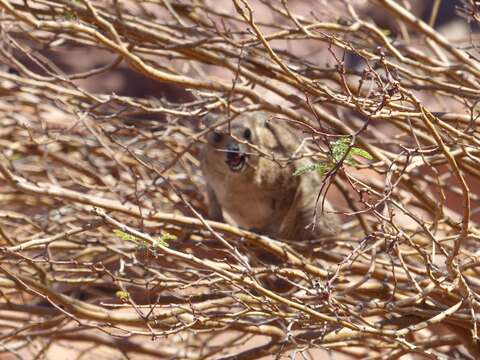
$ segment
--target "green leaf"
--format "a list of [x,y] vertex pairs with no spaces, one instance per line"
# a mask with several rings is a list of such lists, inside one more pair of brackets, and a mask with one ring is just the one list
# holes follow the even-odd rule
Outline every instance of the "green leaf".
[[113,231],[115,235],[116,235],[125,241],[130,241],[136,243],[140,242],[138,241],[140,240],[136,237],[130,234],[129,234],[117,229],[114,229]]
[[373,156],[368,152],[365,150],[355,147],[354,146],[351,150],[351,153],[358,156],[362,157],[369,160],[373,160]]
[[68,10],[66,10],[63,15],[65,19],[66,20],[73,21],[78,19],[77,14],[75,12]]
[[349,165],[354,166],[359,163],[352,157],[355,155],[362,157],[369,160],[373,160],[372,155],[367,151],[357,147],[351,147],[349,151],[350,139],[347,137],[343,137],[331,143],[331,147],[333,156],[333,159],[337,162],[344,158],[345,163]]
[[118,298],[123,301],[127,301],[128,300],[130,295],[129,294],[127,291],[124,291],[120,290],[116,292],[116,294],[117,298]]
[[130,234],[129,234],[117,229],[112,230],[116,236],[117,235],[121,240],[132,242],[137,245],[137,249],[142,250],[147,249],[149,246],[149,242],[146,241],[138,238]]
[[358,163],[350,154],[345,158],[344,163],[350,166],[357,166],[358,164]]
[[334,167],[326,164],[319,164],[320,166],[317,170],[321,177],[322,176],[323,176]]
[[177,240],[178,239],[176,235],[171,234],[165,231],[162,232],[161,240],[166,242],[173,241]]
[[330,143],[331,151],[326,162],[309,164],[299,167],[293,174],[293,176],[299,176],[314,171],[318,171],[322,177],[329,171],[336,166],[336,165],[342,158],[345,164],[351,166],[357,166],[358,162],[352,155],[356,155],[369,160],[373,159],[372,155],[368,152],[358,147],[350,147],[351,138],[347,137],[341,137]]
[[314,171],[318,171],[322,176],[328,171],[330,167],[328,165],[319,163],[312,163],[299,167],[293,174],[293,176],[298,176]]
[[22,153],[15,153],[17,152],[14,153],[11,155],[7,157],[10,161],[14,161],[20,159],[22,157],[21,154]]
[[334,160],[338,162],[339,161],[343,158],[344,158],[346,153],[348,150],[350,142],[349,138],[345,137],[343,137],[331,143],[331,147]]
[[176,236],[165,231],[163,231],[161,236],[160,238],[156,238],[155,241],[154,245],[155,247],[160,246],[169,247],[169,242],[177,240],[177,236]]

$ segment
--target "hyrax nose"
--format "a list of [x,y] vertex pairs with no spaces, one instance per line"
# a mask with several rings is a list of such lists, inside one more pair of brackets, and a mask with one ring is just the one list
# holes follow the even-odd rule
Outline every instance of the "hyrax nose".
[[232,142],[233,143],[229,143],[226,145],[227,155],[228,158],[234,158],[239,155],[240,149],[239,144]]
[[227,150],[230,152],[239,152],[240,148],[239,149],[239,144],[235,142],[232,142],[227,144]]

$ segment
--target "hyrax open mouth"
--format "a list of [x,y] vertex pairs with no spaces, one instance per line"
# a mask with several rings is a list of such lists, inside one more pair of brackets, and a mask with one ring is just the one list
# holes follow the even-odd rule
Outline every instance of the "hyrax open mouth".
[[226,162],[231,170],[235,172],[241,171],[244,166],[246,160],[246,156],[244,152],[241,152],[237,144],[231,144],[237,146],[229,146],[226,155]]
[[230,169],[235,172],[241,171],[245,163],[245,154],[235,153],[228,153],[226,162],[229,166]]

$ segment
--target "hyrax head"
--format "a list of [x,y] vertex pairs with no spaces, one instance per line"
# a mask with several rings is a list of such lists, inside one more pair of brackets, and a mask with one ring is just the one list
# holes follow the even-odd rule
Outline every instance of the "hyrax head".
[[219,172],[226,174],[241,174],[256,164],[258,160],[258,155],[252,145],[261,145],[261,128],[265,126],[266,115],[259,113],[241,114],[231,121],[230,126],[227,124],[213,130],[207,135],[207,143],[204,148],[203,153],[203,161],[205,165]]

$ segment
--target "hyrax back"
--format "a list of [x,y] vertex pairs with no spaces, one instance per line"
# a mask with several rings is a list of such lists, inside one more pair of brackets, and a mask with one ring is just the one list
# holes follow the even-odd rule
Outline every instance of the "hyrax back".
[[223,215],[228,215],[237,225],[271,237],[292,240],[304,240],[337,233],[339,226],[338,216],[330,212],[333,208],[325,201],[324,212],[317,210],[316,222],[313,227],[314,213],[321,181],[318,174],[313,172],[296,177],[292,175],[297,168],[305,164],[303,160],[288,161],[299,147],[301,139],[300,135],[281,122],[273,120],[269,121],[267,113],[255,112],[237,116],[231,123],[229,135],[227,126],[208,134],[202,153],[201,166],[207,185],[210,204],[210,215],[213,220],[223,221]]

